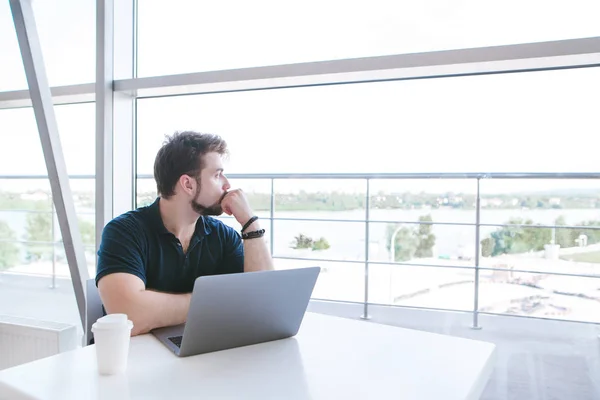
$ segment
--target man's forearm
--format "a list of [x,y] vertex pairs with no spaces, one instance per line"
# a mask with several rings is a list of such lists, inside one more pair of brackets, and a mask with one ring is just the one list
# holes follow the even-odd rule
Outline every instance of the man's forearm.
[[128,303],[128,314],[134,325],[132,335],[147,333],[151,330],[156,328],[181,324],[186,321],[191,299],[191,294],[171,294],[147,290],[136,293],[135,298]]
[[[264,237],[261,238],[247,239],[243,241],[244,251],[244,272],[249,272],[274,269],[272,258]],[[254,221],[244,232],[252,232],[261,229],[258,221]]]

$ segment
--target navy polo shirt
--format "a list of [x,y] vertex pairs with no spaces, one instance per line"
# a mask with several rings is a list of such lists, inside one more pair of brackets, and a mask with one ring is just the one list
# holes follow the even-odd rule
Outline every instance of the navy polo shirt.
[[168,231],[162,221],[159,206],[160,197],[151,205],[139,208],[116,217],[104,227],[98,255],[96,286],[101,278],[112,273],[122,272],[132,274],[140,278],[145,284],[147,289],[172,293],[187,293],[192,292],[195,279],[200,276],[243,272],[243,245],[240,235],[232,228],[212,217],[200,217],[196,224],[195,231],[191,239],[186,254],[175,235]]

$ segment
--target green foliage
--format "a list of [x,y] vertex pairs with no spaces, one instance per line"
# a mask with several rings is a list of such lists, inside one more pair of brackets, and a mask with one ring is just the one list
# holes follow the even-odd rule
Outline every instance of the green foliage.
[[[432,224],[421,224],[414,228],[390,224],[387,228],[387,248],[391,251],[392,238],[394,242],[394,261],[407,261],[414,258],[424,258],[433,256],[433,248],[435,244],[436,237],[432,232]],[[431,215],[418,217],[420,222],[433,222]]]
[[[544,249],[544,245],[550,243],[551,237],[551,230],[547,228],[527,227],[510,226],[499,229],[491,234],[494,245],[491,256],[495,256],[503,254],[508,254],[523,253],[531,251],[539,251]],[[508,221],[507,224],[518,225],[534,225],[533,220],[524,220],[520,218],[515,218]]]
[[[28,213],[26,221],[26,231],[24,239],[29,242],[46,242],[44,243],[32,243],[27,246],[26,258],[30,261],[49,260],[52,258],[52,243],[54,240],[52,232],[52,214],[44,212],[37,212],[35,213]],[[95,224],[84,219],[78,218],[79,229],[82,237],[83,244],[90,246],[95,245]]]
[[309,237],[301,233],[299,235],[295,237],[290,247],[294,249],[297,249],[312,248],[312,246],[313,240]]
[[[552,228],[538,228],[534,226],[528,227],[504,227],[492,232],[491,238],[482,239],[482,256],[497,256],[503,254],[517,254],[532,251],[539,251],[544,250],[544,245],[552,243]],[[600,221],[591,220],[574,224],[582,228],[556,228],[555,233],[555,243],[559,245],[563,248],[578,246],[577,240],[581,234],[588,236],[588,244],[600,243],[600,230],[594,229],[586,229],[585,226],[600,226]],[[523,225],[540,225],[535,223],[531,220],[524,220],[517,218],[509,220],[506,224]],[[566,225],[565,218],[561,216],[556,219],[554,224],[558,226],[562,225]]]
[[481,242],[481,253],[483,257],[488,257],[492,255],[495,247],[495,239],[491,237],[489,238],[483,239]]
[[394,261],[406,261],[414,258],[418,243],[414,230],[405,226],[399,228],[394,225],[388,225],[388,250],[391,250],[391,242],[394,231],[396,234],[394,241],[395,248],[394,249]]
[[[19,249],[16,243],[12,242],[4,241],[0,241],[0,270],[6,269],[16,265],[19,259]],[[0,240],[16,240],[16,234],[5,221],[0,221]]]
[[313,242],[312,250],[315,251],[321,250],[325,250],[330,248],[330,245],[328,241],[323,237],[320,238],[320,239],[315,242]]
[[314,251],[325,250],[330,248],[330,245],[326,239],[322,237],[316,241],[302,233],[295,237],[290,247],[296,249],[311,249]]
[[49,244],[39,243],[33,243],[28,245],[26,255],[27,259],[31,261],[44,260],[50,259],[52,255],[52,245],[48,242],[52,242],[52,214],[45,212],[27,213],[25,235],[24,240],[31,242],[47,242]]
[[[582,228],[556,228],[556,244],[559,244],[563,248],[574,247],[579,245],[577,241],[581,234],[587,236],[587,245],[595,244],[600,242],[600,229],[586,229],[585,226],[591,226],[595,227],[600,226],[600,221],[594,220],[580,222],[574,225],[581,227]],[[563,225],[567,225],[564,216],[559,216],[554,223],[558,226]]]
[[[23,199],[21,193],[16,193],[0,191],[0,210],[35,210],[44,211],[42,210],[51,211],[51,200],[37,200]],[[49,193],[47,197],[50,197]]]
[[[414,256],[417,258],[427,258],[433,256],[433,248],[436,240],[435,236],[432,232],[433,224],[420,224],[417,229],[416,236],[417,234],[417,245]],[[427,215],[419,217],[419,222],[433,222],[431,215]]]
[[[349,194],[336,192],[326,193],[319,192],[313,193],[309,193],[301,191],[297,194],[276,194],[276,209],[280,211],[315,210],[316,211],[339,211],[346,210],[361,209],[365,207],[365,199],[364,195],[354,194]],[[262,195],[252,194],[247,197],[254,207],[263,207],[270,210],[270,194]],[[255,206],[254,201],[258,204]],[[268,198],[263,197],[268,195]],[[266,203],[267,199],[269,203]]]
[[92,246],[95,245],[95,224],[91,222],[79,218],[78,220],[80,232],[82,236],[82,240],[85,246],[86,245]]
[[[557,228],[555,232],[555,243],[561,246],[561,248],[565,248],[570,247],[574,245],[574,240],[572,230],[568,229]],[[555,225],[560,226],[567,225],[564,216],[559,216],[555,221]]]

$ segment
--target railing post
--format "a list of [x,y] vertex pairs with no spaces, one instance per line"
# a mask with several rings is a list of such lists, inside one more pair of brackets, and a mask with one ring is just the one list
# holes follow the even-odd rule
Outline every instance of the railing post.
[[477,330],[481,329],[478,322],[479,304],[479,287],[480,247],[480,210],[481,212],[480,203],[480,178],[477,178],[476,195],[476,203],[475,246],[475,270],[474,293],[473,324],[471,328]]
[[365,215],[365,273],[364,304],[363,302],[364,309],[361,318],[366,320],[371,318],[368,313],[369,291],[369,250],[370,238],[369,229],[370,207],[370,180],[368,177],[366,180],[366,192]]
[[270,251],[272,258],[274,254],[274,215],[275,203],[274,182],[274,178],[271,178],[271,196],[270,201],[271,199],[270,206]]

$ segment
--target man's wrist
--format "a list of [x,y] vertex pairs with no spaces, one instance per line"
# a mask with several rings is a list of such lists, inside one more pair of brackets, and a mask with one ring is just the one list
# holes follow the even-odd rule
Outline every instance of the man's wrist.
[[[244,229],[244,233],[260,230],[260,224],[258,221],[258,219],[256,219],[249,225]],[[250,220],[250,218],[247,219]]]
[[254,215],[254,213],[253,212],[250,212],[242,214],[239,216],[234,216],[239,224],[242,226],[244,226]]

